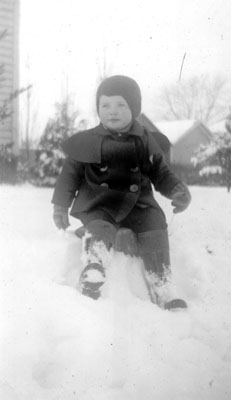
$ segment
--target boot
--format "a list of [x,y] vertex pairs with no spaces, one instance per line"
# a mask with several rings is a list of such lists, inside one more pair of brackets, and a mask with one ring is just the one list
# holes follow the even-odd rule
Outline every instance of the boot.
[[80,284],[82,294],[86,296],[90,297],[96,300],[100,297],[101,294],[101,290],[105,280],[105,271],[103,267],[98,263],[91,263],[85,267],[82,272],[80,276],[79,282]]
[[184,300],[176,298],[171,299],[169,289],[171,277],[170,261],[169,248],[169,244],[167,230],[157,230],[155,231],[151,231],[138,234],[139,253],[144,263],[146,280],[149,290],[150,297],[152,302],[159,305],[162,308],[169,310],[175,310],[179,308],[187,308],[187,304]]
[[82,256],[82,261],[85,266],[79,278],[80,289],[83,294],[96,300],[100,297],[103,284],[104,284],[106,277],[105,269],[109,261],[109,251],[115,242],[116,230],[113,225],[106,221],[98,220],[94,220],[85,227],[81,227],[79,232],[84,235],[82,238],[83,247]]

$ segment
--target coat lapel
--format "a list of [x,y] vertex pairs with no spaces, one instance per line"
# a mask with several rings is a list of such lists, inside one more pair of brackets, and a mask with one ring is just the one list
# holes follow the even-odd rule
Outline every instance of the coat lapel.
[[[107,135],[111,135],[112,133],[104,128],[102,124],[101,124],[90,130],[80,132],[74,135],[68,139],[62,144],[62,148],[65,153],[71,158],[79,162],[88,163],[101,163],[101,150],[103,138]],[[153,135],[149,132],[144,130],[144,128],[136,121],[135,121],[129,133],[129,135],[144,137],[146,131],[148,138],[148,145],[149,155],[152,155],[156,153],[161,153],[160,148]]]

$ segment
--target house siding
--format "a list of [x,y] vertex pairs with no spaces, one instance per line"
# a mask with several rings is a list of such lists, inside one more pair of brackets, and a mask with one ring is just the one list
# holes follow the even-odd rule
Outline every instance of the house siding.
[[[6,33],[0,41],[0,67],[2,71],[0,78],[0,105],[1,107],[4,103],[14,91],[18,89],[19,71],[18,41],[19,39],[19,0],[0,0],[0,35],[5,31]],[[14,141],[14,149],[17,153],[19,144],[18,133],[18,99],[15,99],[9,106],[10,111],[12,112],[10,117],[0,122],[0,145]]]
[[186,166],[192,165],[191,160],[196,151],[201,145],[205,145],[209,143],[211,139],[209,138],[208,134],[204,132],[204,130],[199,127],[196,127],[186,133],[171,149],[171,153],[170,158],[171,164],[175,164],[179,165]]

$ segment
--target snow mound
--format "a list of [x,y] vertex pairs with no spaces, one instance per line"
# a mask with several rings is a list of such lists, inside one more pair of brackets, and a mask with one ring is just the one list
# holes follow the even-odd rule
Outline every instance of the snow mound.
[[[204,400],[229,399],[231,391],[230,375],[231,371],[231,339],[230,292],[231,272],[230,266],[231,248],[231,231],[227,223],[227,216],[231,207],[230,199],[224,189],[192,188],[193,201],[191,209],[176,217],[169,225],[173,272],[172,286],[189,304],[189,310],[176,313],[161,310],[147,300],[147,294],[140,278],[140,260],[117,253],[107,271],[107,279],[102,298],[96,301],[80,295],[76,289],[82,268],[81,255],[81,244],[71,230],[66,233],[55,232],[51,216],[51,190],[26,187],[0,187],[1,223],[1,293],[3,309],[1,315],[1,383],[0,398],[6,400],[141,400],[175,400]],[[170,209],[165,200],[161,200],[170,221]]]

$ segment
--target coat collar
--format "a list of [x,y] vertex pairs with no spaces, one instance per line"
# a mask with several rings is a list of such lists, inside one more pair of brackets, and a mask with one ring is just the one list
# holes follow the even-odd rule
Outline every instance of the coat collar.
[[[62,144],[62,148],[66,154],[68,156],[74,160],[79,162],[88,163],[101,163],[101,149],[102,145],[103,137],[108,136],[113,134],[110,131],[104,128],[102,124],[98,124],[95,128],[80,132],[74,135],[68,139]],[[143,137],[147,135],[148,139],[148,145],[149,155],[161,152],[159,147],[152,134],[147,131],[145,135],[145,129],[135,120],[128,134],[129,135]]]
[[[121,132],[122,135],[129,135],[140,136],[140,137],[144,135],[144,128],[138,123],[135,119],[131,127],[128,132]],[[100,123],[95,129],[96,133],[97,133],[104,136],[107,135],[117,135],[121,133],[119,132],[113,131],[109,129],[107,129]]]

